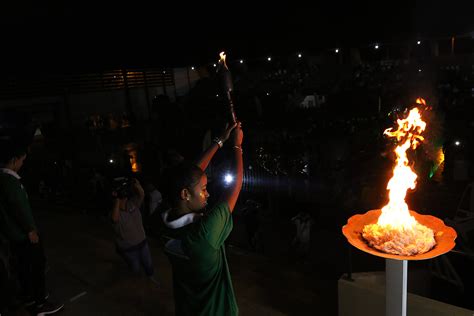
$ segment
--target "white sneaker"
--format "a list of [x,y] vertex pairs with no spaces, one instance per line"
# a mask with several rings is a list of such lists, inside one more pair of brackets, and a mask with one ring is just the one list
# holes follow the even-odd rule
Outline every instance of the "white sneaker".
[[37,316],[41,316],[48,315],[56,313],[61,310],[64,306],[64,304],[56,304],[46,301],[45,303],[36,306],[35,312]]

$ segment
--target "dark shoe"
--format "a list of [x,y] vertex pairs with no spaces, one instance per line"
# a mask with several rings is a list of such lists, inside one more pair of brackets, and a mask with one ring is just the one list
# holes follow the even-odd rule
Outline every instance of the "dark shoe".
[[41,316],[53,314],[61,310],[64,306],[64,304],[56,304],[46,301],[45,303],[36,306],[35,312],[37,316]]
[[[37,304],[36,303],[35,299],[31,296],[26,296],[28,297],[24,297],[20,298],[21,301],[23,306],[25,307],[29,307],[35,304]],[[44,301],[46,301],[49,297],[49,293],[46,293],[45,298],[44,296]]]

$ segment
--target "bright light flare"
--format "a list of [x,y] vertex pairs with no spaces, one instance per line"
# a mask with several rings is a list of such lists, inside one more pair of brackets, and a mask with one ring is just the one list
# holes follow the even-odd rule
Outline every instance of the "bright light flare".
[[234,179],[234,176],[232,174],[228,173],[226,175],[225,173],[224,180],[224,181],[226,185],[231,185],[229,184],[233,183]]

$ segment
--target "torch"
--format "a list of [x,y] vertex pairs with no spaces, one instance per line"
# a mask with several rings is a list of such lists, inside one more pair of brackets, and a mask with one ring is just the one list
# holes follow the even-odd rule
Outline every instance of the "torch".
[[233,124],[237,121],[235,113],[234,108],[231,92],[233,91],[233,84],[231,74],[226,64],[226,56],[224,51],[219,54],[220,58],[216,72],[221,79],[221,82],[223,86],[223,89],[227,97],[229,107],[229,111]]

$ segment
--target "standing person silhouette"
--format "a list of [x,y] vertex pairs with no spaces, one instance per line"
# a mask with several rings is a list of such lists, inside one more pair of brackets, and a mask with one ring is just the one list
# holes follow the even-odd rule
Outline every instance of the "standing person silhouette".
[[55,304],[47,300],[49,296],[46,289],[45,278],[45,258],[41,235],[38,231],[30,204],[27,192],[20,181],[21,177],[17,174],[22,167],[27,156],[28,145],[19,145],[16,141],[1,139],[0,144],[0,230],[9,243],[12,256],[16,259],[16,266],[21,287],[20,300],[26,306],[30,307],[36,315],[44,315],[56,313],[63,308],[63,304]]

